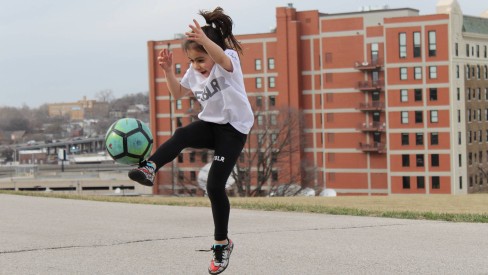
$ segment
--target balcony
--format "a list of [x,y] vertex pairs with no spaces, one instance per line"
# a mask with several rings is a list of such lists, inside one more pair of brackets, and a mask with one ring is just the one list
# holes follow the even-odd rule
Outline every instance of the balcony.
[[363,102],[365,103],[360,103],[358,108],[356,109],[367,112],[368,111],[384,111],[385,107],[385,103],[384,102],[374,101],[372,102],[367,102],[369,103]]
[[384,132],[386,128],[386,123],[384,122],[371,122],[367,123],[365,122],[358,125],[358,130],[365,132]]
[[381,80],[363,81],[359,81],[357,87],[359,90],[364,91],[373,91],[382,90],[384,86],[384,81],[380,79]]
[[383,66],[383,62],[382,60],[378,58],[374,58],[374,59],[370,61],[356,62],[355,63],[355,68],[362,71],[376,71],[381,70],[381,69]]
[[360,142],[359,145],[359,150],[360,150],[364,152],[385,153],[386,151],[386,144],[378,142],[368,143],[364,143]]

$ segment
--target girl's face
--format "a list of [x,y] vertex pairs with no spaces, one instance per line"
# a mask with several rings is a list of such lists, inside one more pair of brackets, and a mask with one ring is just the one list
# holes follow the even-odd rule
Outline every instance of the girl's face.
[[191,48],[186,51],[187,56],[189,59],[191,63],[193,68],[200,73],[205,77],[209,76],[210,72],[213,67],[215,63],[210,57],[207,53],[192,49]]

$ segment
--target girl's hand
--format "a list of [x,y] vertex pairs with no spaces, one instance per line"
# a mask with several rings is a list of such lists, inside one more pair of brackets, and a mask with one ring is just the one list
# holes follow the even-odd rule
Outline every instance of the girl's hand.
[[157,59],[159,64],[164,71],[170,71],[172,68],[172,60],[173,54],[166,49],[162,49]]
[[208,38],[203,31],[201,27],[198,22],[194,19],[193,18],[194,25],[191,25],[190,23],[189,27],[191,28],[192,32],[186,32],[185,34],[188,40],[194,41],[203,46]]

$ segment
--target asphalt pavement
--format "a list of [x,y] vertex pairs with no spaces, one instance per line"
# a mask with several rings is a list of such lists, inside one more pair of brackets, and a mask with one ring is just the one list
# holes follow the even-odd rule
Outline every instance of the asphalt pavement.
[[[0,195],[0,274],[206,274],[211,253],[196,251],[209,248],[213,241],[213,225],[210,208],[129,204],[8,195]],[[488,274],[488,224],[447,222],[280,212],[270,212],[232,209],[229,232],[235,244],[229,267],[223,274],[274,274],[278,275],[291,274]]]

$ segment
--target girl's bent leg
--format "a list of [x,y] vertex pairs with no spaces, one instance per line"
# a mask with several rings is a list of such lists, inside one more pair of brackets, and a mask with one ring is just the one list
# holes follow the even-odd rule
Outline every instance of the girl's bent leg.
[[202,121],[196,121],[184,127],[178,128],[175,131],[172,137],[160,146],[158,148],[155,152],[147,161],[153,161],[156,165],[158,169],[175,159],[182,150],[188,147],[197,148],[206,148],[213,149],[214,140],[211,123]]

